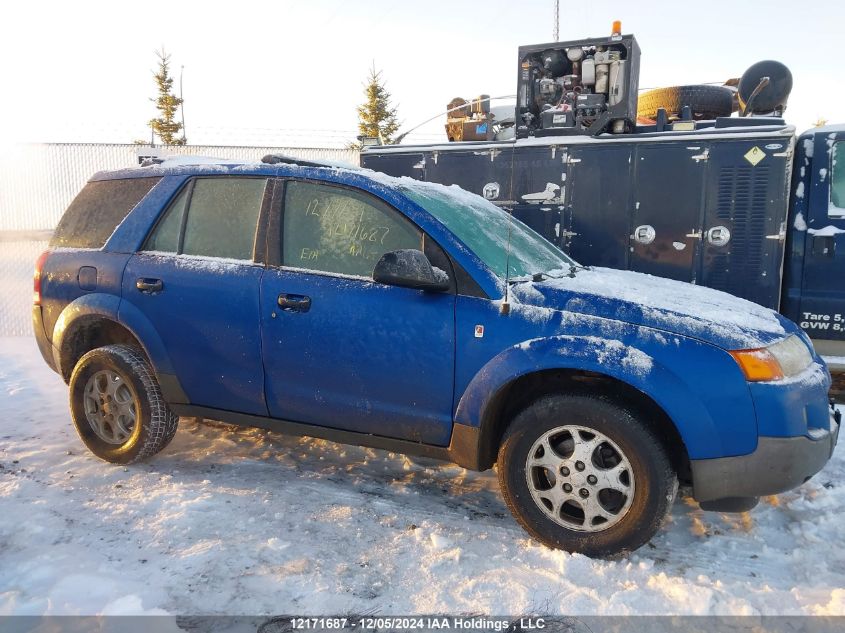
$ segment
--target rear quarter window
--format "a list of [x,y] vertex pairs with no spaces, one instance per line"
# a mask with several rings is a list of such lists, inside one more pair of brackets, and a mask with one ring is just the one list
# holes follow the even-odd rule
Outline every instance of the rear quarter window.
[[57,226],[50,244],[54,247],[92,248],[101,248],[117,227],[129,213],[159,181],[159,177],[95,181],[87,184],[71,203]]

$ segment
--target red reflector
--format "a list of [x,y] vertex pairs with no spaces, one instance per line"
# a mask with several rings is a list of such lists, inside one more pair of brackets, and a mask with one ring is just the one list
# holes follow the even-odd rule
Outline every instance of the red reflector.
[[33,282],[33,300],[35,305],[41,305],[41,277],[43,268],[49,254],[49,251],[43,251],[36,260]]

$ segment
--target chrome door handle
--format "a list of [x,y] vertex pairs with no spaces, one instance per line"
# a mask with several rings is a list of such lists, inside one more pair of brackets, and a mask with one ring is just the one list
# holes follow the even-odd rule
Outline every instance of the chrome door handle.
[[709,243],[715,246],[723,246],[727,245],[731,238],[731,232],[726,226],[717,226],[710,228],[707,232],[707,239]]
[[653,226],[649,225],[642,225],[635,228],[631,238],[637,242],[645,245],[652,243],[656,237],[656,232]]

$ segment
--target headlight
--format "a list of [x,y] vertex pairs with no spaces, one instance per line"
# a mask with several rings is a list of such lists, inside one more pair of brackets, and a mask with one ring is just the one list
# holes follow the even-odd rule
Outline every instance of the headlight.
[[737,350],[729,352],[740,366],[748,381],[776,381],[799,374],[811,364],[812,356],[806,344],[798,336],[792,335],[787,338],[765,348],[746,350]]

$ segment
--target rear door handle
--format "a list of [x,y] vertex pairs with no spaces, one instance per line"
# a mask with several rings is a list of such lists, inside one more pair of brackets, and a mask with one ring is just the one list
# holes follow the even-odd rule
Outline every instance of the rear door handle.
[[161,279],[145,278],[139,278],[136,282],[136,289],[143,293],[150,294],[159,292],[163,290],[163,282]]
[[311,305],[311,298],[303,295],[282,293],[278,297],[277,304],[283,311],[292,312],[309,312]]

